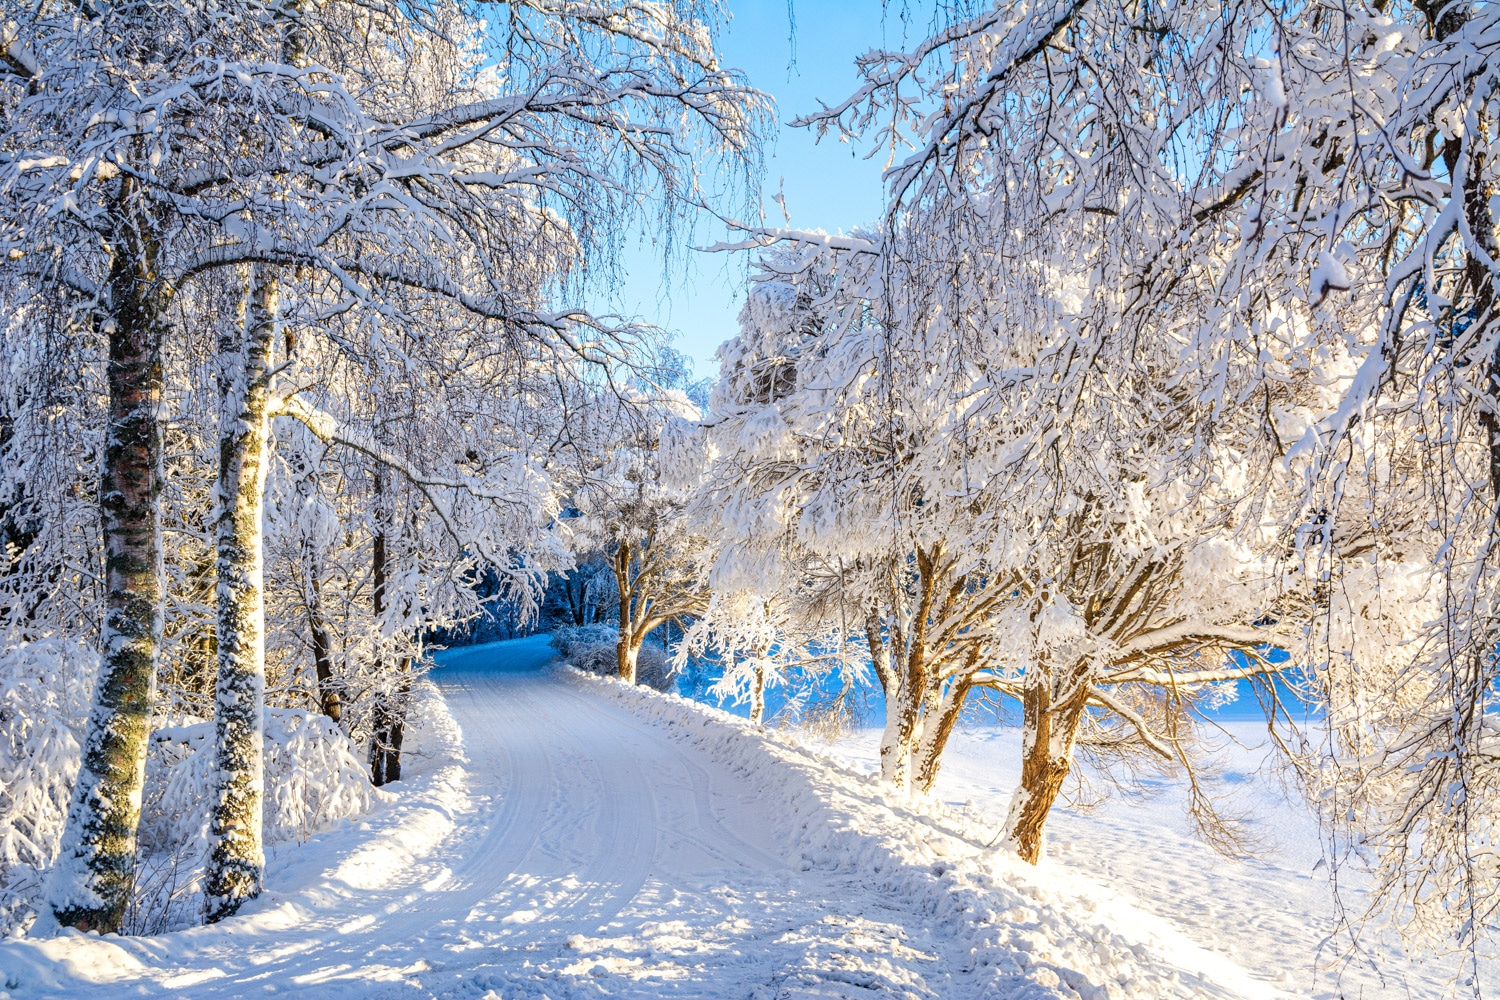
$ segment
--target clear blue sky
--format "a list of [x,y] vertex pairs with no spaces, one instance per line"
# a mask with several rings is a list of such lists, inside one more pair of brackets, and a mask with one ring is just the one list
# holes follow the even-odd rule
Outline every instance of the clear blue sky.
[[[790,13],[787,0],[728,0],[733,18],[721,45],[721,63],[745,71],[752,85],[774,97],[780,129],[768,153],[762,198],[768,225],[784,225],[780,208],[770,200],[781,189],[792,227],[840,232],[877,220],[883,205],[881,175],[886,156],[864,159],[865,149],[855,150],[831,136],[816,144],[812,132],[788,127],[787,121],[817,108],[819,99],[832,105],[848,97],[859,85],[853,60],[871,48],[903,48],[928,34],[930,7],[924,0],[797,0]],[[627,253],[628,276],[611,308],[680,333],[676,347],[694,359],[699,376],[716,375],[714,353],[720,343],[734,335],[748,255],[689,253],[690,260],[663,280],[661,260],[650,250],[633,246]],[[699,240],[709,243],[724,238],[723,231],[705,229]]]

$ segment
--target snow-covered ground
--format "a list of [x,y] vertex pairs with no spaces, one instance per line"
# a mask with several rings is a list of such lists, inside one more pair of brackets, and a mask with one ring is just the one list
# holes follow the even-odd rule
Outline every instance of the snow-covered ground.
[[[1316,823],[1304,804],[1288,795],[1266,743],[1263,723],[1230,720],[1215,740],[1218,769],[1205,782],[1228,813],[1242,819],[1254,851],[1252,858],[1231,861],[1212,851],[1192,830],[1181,785],[1170,781],[1142,780],[1128,793],[1116,793],[1086,809],[1059,803],[1048,822],[1048,867],[1071,878],[1097,882],[1101,909],[1107,912],[1118,903],[1128,908],[1118,916],[1143,929],[1142,911],[1156,924],[1173,928],[1211,952],[1213,964],[1234,963],[1258,982],[1291,996],[1332,1000],[1366,1000],[1447,996],[1443,963],[1409,958],[1396,940],[1363,934],[1351,959],[1349,935],[1329,936],[1337,924],[1335,896]],[[989,818],[991,831],[997,831],[1019,777],[1020,733],[1016,728],[980,727],[956,731],[946,752],[935,795],[940,801]],[[874,773],[879,733],[863,732],[822,750],[835,760],[864,773]],[[1336,873],[1347,914],[1357,917],[1365,903],[1362,876],[1345,866]]]
[[[75,935],[0,943],[0,973],[11,997],[181,997],[454,998],[458,1000],[696,997],[810,1000],[908,998],[1048,1000],[1196,997],[1336,996],[1308,972],[1318,933],[1322,882],[1307,878],[1312,856],[1281,848],[1274,863],[1233,867],[1184,839],[1163,804],[1057,817],[1058,862],[1033,871],[986,846],[1013,779],[1014,745],[1003,730],[959,734],[939,797],[974,800],[974,809],[890,801],[864,773],[871,756],[859,738],[828,751],[689,702],[569,672],[548,671],[543,637],[451,652],[423,704],[417,756],[396,801],[272,857],[265,895],[225,924],[155,937],[109,938]],[[1344,980],[1346,997],[1440,995],[1417,977],[1383,992],[1362,974]]]

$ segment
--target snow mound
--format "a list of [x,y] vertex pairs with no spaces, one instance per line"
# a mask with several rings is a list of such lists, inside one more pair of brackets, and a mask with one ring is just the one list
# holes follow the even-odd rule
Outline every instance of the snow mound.
[[[51,639],[13,645],[0,650],[0,937],[23,932],[33,921],[47,870],[56,858],[72,790],[80,765],[81,747],[99,664],[98,654],[83,642]],[[196,920],[189,911],[206,845],[212,772],[212,722],[157,728],[149,744],[139,835],[140,854],[136,896],[128,921],[133,927],[161,929]],[[303,710],[265,710],[265,775],[264,834],[267,844],[300,841],[345,819],[361,815],[391,796],[374,788],[356,748],[330,719]]]
[[90,707],[99,660],[97,653],[81,642],[52,639],[9,646],[0,651],[0,934],[7,934],[30,917],[31,901],[41,887],[41,874],[56,857],[73,785],[80,765],[81,737]]
[[[128,991],[175,997],[197,997],[197,987],[220,978],[219,966],[246,953],[248,940],[260,947],[269,939],[294,927],[300,940],[285,952],[298,952],[321,932],[336,938],[347,931],[351,913],[368,903],[372,892],[394,892],[399,899],[409,894],[404,884],[414,866],[452,835],[456,820],[474,807],[468,799],[461,731],[440,694],[428,680],[412,686],[407,737],[417,744],[417,755],[397,794],[374,789],[369,813],[359,821],[297,842],[298,822],[282,827],[294,840],[270,845],[265,891],[230,920],[173,934],[184,925],[173,915],[135,923],[152,931],[138,936],[94,935],[65,930],[52,937],[16,937],[0,942],[0,997],[121,996]],[[268,728],[268,743],[298,755],[328,735],[308,713],[279,712]],[[204,725],[178,727],[165,742],[175,744]],[[273,773],[286,774],[267,755],[268,792]],[[380,904],[392,913],[396,907],[383,895]],[[175,908],[192,916],[190,901]],[[182,768],[188,755],[166,768]],[[324,799],[327,810],[341,799]],[[308,814],[294,809],[285,816]],[[324,995],[312,986],[310,996]]]
[[[992,821],[930,800],[911,800],[887,792],[875,778],[835,764],[787,733],[764,730],[718,709],[562,667],[558,675],[610,699],[732,769],[761,776],[773,806],[764,813],[807,870],[833,871],[875,887],[926,919],[933,940],[946,942],[948,964],[971,978],[976,994],[1018,1000],[1121,1000],[1125,998],[1272,997],[1280,995],[1153,918],[1137,921],[1096,885],[1045,863],[1035,869],[995,847]],[[804,969],[808,997],[847,995],[826,992],[828,969]]]
[[[373,787],[365,765],[347,736],[327,717],[304,710],[266,708],[264,716],[264,775],[263,836],[267,843],[297,842],[346,818],[360,815],[388,796]],[[139,841],[143,850],[171,851],[207,838],[213,767],[213,723],[202,723],[157,729],[152,735],[148,754]]]

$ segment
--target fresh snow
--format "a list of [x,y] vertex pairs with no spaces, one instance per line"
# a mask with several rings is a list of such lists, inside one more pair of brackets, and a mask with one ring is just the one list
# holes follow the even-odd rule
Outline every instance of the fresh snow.
[[[1031,870],[990,847],[1015,755],[1010,733],[960,734],[947,760],[938,798],[973,797],[974,809],[892,800],[867,773],[874,758],[856,739],[825,752],[796,738],[682,699],[546,666],[553,654],[542,636],[449,652],[419,695],[409,778],[365,817],[271,851],[265,894],[223,924],[156,936],[100,938],[75,934],[0,943],[0,971],[9,997],[177,997],[458,998],[462,1000],[563,1000],[598,997],[728,997],[761,1000],[862,1000],[879,997],[1121,1000],[1125,998],[1332,996],[1303,973],[1322,920],[1301,858],[1238,869],[1184,840],[1158,810],[1111,807],[1096,818],[1057,816],[1059,860]],[[1363,975],[1348,997],[1437,995],[1424,984],[1385,994]],[[1154,912],[1131,897],[1155,895]]]

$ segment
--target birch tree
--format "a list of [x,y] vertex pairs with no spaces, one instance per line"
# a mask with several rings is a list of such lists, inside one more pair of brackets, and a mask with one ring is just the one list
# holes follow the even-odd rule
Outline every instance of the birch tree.
[[[296,267],[335,278],[336,302],[367,308],[397,292],[446,301],[550,346],[560,358],[619,359],[630,342],[576,312],[545,312],[511,297],[508,262],[564,243],[582,262],[610,241],[596,220],[628,218],[641,182],[665,195],[656,205],[666,218],[702,200],[695,167],[719,154],[752,162],[760,99],[715,64],[711,46],[716,10],[639,8],[618,13],[530,7],[509,23],[517,40],[500,63],[478,59],[477,24],[456,6],[432,5],[419,20],[404,9],[320,4],[289,17],[238,7],[208,10],[116,5],[83,13],[45,6],[18,11],[6,30],[13,112],[8,119],[9,264],[13,272],[60,284],[98,305],[98,327],[112,339],[117,402],[107,495],[125,521],[105,525],[106,550],[115,551],[120,608],[103,633],[110,660],[91,732],[90,770],[115,762],[99,795],[81,780],[68,851],[79,863],[59,867],[55,908],[66,923],[109,929],[128,895],[133,819],[159,634],[159,371],[165,306],[183,285],[227,268]],[[236,753],[220,764],[226,783],[246,790],[228,798],[218,829],[252,831],[217,863],[225,870],[256,871],[253,763]],[[295,404],[295,385],[267,390],[266,420],[285,409],[329,436],[330,422]],[[260,688],[253,680],[239,686],[246,704],[227,705],[231,684],[219,692],[224,717],[255,719]],[[249,877],[229,879],[212,911],[228,914],[255,886]],[[305,72],[281,58],[291,23],[311,67]],[[254,556],[238,545],[245,562],[228,572],[252,581]],[[248,661],[237,674],[255,674],[254,639]],[[225,146],[228,133],[242,137],[243,147]],[[240,750],[254,748],[253,722]]]

